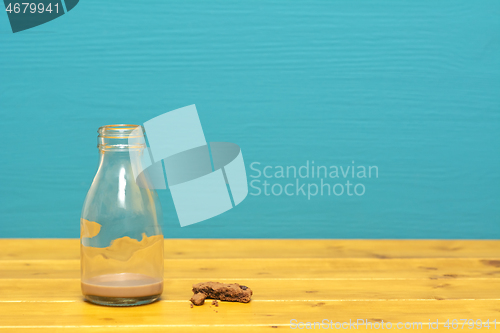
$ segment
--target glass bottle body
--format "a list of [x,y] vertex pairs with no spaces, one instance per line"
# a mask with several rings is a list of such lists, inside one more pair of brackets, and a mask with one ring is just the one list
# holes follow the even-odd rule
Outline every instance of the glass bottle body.
[[99,128],[99,142],[100,160],[98,169],[84,203],[81,219],[81,281],[82,293],[88,301],[102,305],[119,306],[127,306],[145,304],[152,302],[159,298],[163,290],[163,237],[160,225],[162,220],[161,209],[157,194],[153,189],[140,187],[134,176],[130,159],[130,150],[148,153],[143,146],[128,146],[128,135],[138,126],[134,125],[112,125]]

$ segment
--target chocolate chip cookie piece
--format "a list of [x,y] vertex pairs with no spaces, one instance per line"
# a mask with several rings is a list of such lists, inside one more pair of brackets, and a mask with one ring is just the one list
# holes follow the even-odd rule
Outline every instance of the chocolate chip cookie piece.
[[203,305],[205,300],[207,297],[207,295],[203,293],[195,293],[190,300],[192,303],[193,304],[199,306],[199,305]]
[[246,286],[240,285],[236,283],[231,284],[227,284],[216,282],[203,282],[194,285],[192,290],[195,294],[201,293],[205,294],[207,299],[217,299],[223,301],[229,301],[246,303],[250,302],[253,293],[251,289]]

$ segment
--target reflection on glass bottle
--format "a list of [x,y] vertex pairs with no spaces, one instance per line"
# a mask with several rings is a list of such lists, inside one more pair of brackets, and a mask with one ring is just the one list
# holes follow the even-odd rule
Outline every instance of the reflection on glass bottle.
[[162,220],[161,209],[157,194],[154,190],[139,186],[140,181],[134,178],[130,158],[130,152],[148,154],[144,144],[130,145],[128,139],[132,132],[136,136],[138,125],[109,125],[99,128],[99,147],[100,158],[99,167],[85,200],[81,218],[81,284],[83,294],[88,301],[102,305],[119,306],[139,305],[152,302],[159,298],[163,290],[163,237],[160,225]]

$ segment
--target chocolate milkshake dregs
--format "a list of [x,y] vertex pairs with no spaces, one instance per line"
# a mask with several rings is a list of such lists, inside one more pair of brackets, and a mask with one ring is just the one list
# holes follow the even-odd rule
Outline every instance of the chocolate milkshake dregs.
[[147,186],[148,180],[146,174],[134,172],[134,163],[147,153],[142,127],[135,125],[109,125],[99,128],[98,145],[100,159],[98,169],[84,203],[81,219],[81,281],[82,293],[87,300],[95,304],[114,306],[130,306],[151,303],[159,298],[163,290],[163,236],[160,225],[162,218],[161,209],[156,191]]

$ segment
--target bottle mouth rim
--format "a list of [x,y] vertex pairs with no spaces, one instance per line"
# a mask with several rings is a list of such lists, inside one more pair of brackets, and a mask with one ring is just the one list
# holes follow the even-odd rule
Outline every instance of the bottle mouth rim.
[[[118,139],[131,138],[135,138],[143,136],[144,130],[141,125],[129,124],[110,124],[112,125],[107,125],[99,127],[98,132],[99,133],[98,137],[103,138],[113,138]],[[139,128],[141,128],[140,135],[135,135],[131,136],[132,132]]]

